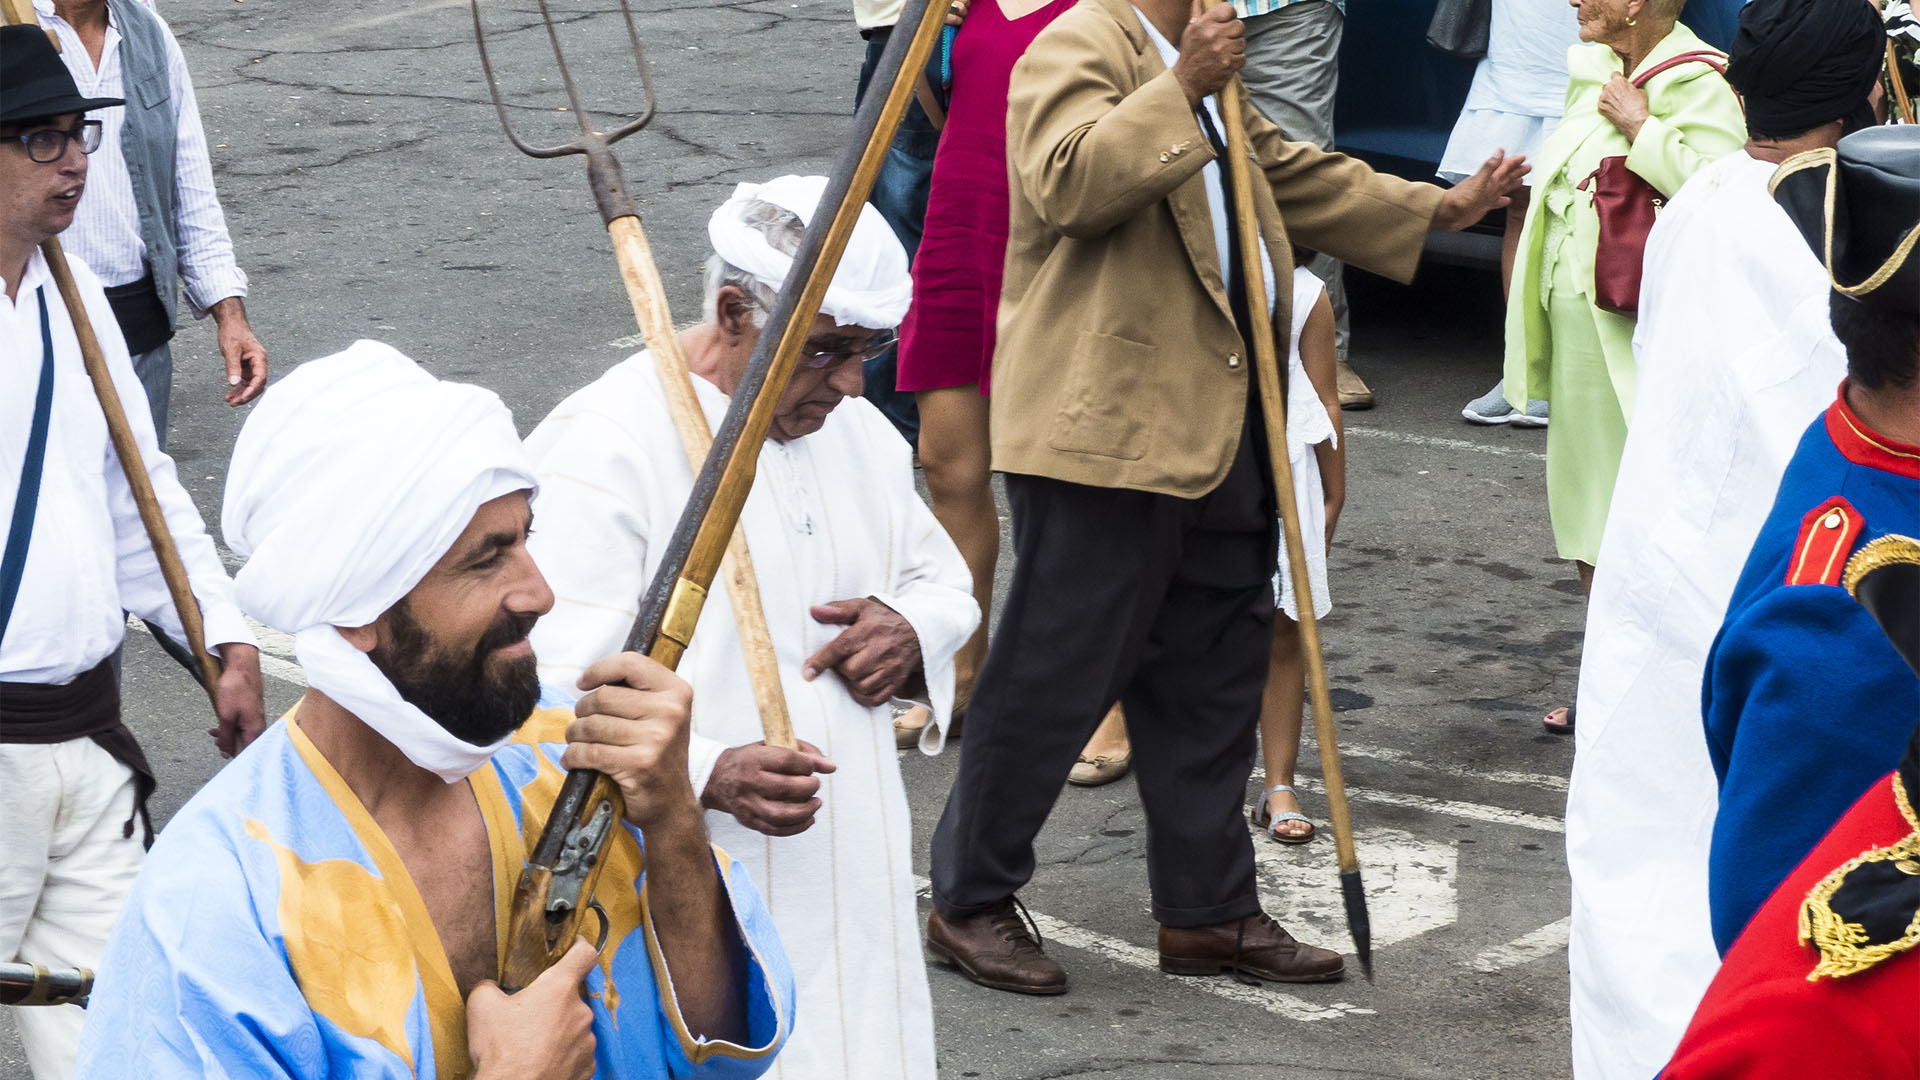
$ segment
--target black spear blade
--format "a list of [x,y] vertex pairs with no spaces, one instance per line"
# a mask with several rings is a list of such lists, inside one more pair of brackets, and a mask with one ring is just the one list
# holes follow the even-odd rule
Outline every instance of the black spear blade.
[[1360,871],[1356,869],[1341,872],[1340,879],[1348,922],[1364,977],[1370,984],[1374,982],[1371,951],[1371,935],[1370,920]]

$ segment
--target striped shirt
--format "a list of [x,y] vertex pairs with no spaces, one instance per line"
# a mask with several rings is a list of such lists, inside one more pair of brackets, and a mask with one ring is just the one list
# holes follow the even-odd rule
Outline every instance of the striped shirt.
[[[184,56],[169,30],[167,36],[171,98],[176,112],[177,136],[175,176],[180,277],[196,316],[224,298],[247,295],[248,279],[238,266],[214,186],[208,149]],[[86,261],[107,286],[131,283],[146,275],[146,245],[141,238],[139,214],[122,152],[120,137],[125,107],[96,110],[89,115],[103,122],[101,147],[90,157],[88,181],[73,223],[61,238],[64,248]],[[84,96],[124,98],[118,29],[109,24],[97,71],[76,30],[55,14],[51,0],[35,0],[35,9],[43,25],[58,35],[63,59]]]
[[[1295,3],[1306,2],[1306,0],[1232,0],[1236,13],[1243,19],[1272,13]],[[1345,0],[1331,0],[1344,16],[1345,8]]]

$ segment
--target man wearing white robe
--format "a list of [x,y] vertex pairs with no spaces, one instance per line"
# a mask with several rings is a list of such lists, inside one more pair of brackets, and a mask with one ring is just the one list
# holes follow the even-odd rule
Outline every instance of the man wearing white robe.
[[[1745,148],[1698,171],[1664,208],[1649,237],[1634,346],[1640,389],[1597,562],[1577,697],[1577,746],[1568,801],[1566,843],[1573,888],[1570,960],[1573,1068],[1579,1080],[1646,1080],[1664,1067],[1720,962],[1708,924],[1707,864],[1718,791],[1703,732],[1700,691],[1704,663],[1749,550],[1772,504],[1782,473],[1806,427],[1827,405],[1845,372],[1845,355],[1829,327],[1827,273],[1768,191],[1777,164],[1797,152],[1838,142],[1848,101],[1823,107],[1785,99],[1777,88],[1805,86],[1809,69],[1864,91],[1878,62],[1864,49],[1782,53],[1807,42],[1800,19],[1818,19],[1826,7],[1797,0],[1758,0],[1744,12],[1728,75],[1744,96],[1751,137]],[[1830,118],[1807,131],[1783,109]]]
[[[758,476],[740,519],[754,563],[799,751],[765,747],[725,589],[716,580],[680,672],[696,688],[690,765],[714,841],[749,868],[793,957],[803,1007],[792,1038],[768,1075],[786,1080],[855,1078],[931,1080],[935,1074],[932,1009],[919,940],[912,873],[910,820],[887,703],[911,674],[923,675],[932,716],[920,743],[931,754],[943,743],[953,689],[952,655],[979,620],[964,560],[915,492],[908,445],[861,395],[861,356],[884,347],[906,309],[910,288],[904,251],[871,207],[862,213],[759,459]],[[541,482],[532,552],[555,589],[556,605],[533,632],[544,685],[570,691],[583,666],[622,645],[691,488],[693,472],[673,426],[650,355],[641,352],[562,403],[527,439]],[[707,267],[706,321],[679,334],[709,426],[716,429],[825,180],[785,176],[762,186],[742,185],[709,224],[716,254]]]

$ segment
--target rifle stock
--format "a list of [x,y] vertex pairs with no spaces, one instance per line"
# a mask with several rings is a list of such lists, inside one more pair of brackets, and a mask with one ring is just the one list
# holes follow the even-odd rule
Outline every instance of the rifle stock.
[[[893,34],[871,85],[887,91],[870,93],[855,114],[852,138],[837,160],[762,333],[701,468],[654,579],[641,598],[640,614],[625,645],[673,669],[686,649],[753,482],[759,451],[844,249],[944,23],[946,0],[908,0],[896,26],[916,28],[912,36]],[[571,770],[519,882],[512,905],[500,984],[508,993],[523,988],[566,952],[585,919],[613,832],[625,813],[618,786],[596,770]]]

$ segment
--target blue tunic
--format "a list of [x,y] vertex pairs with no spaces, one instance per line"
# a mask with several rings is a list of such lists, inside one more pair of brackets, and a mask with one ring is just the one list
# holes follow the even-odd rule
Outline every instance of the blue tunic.
[[1774,506],[1751,552],[1708,660],[1702,703],[1709,752],[1721,786],[1709,865],[1709,898],[1715,943],[1724,955],[1762,903],[1853,803],[1900,762],[1920,708],[1920,685],[1873,619],[1839,584],[1840,567],[1857,547],[1886,533],[1920,534],[1920,450],[1872,433],[1846,405],[1844,385],[1840,399],[1807,430],[1782,479]]
[[[193,797],[165,828],[137,880],[108,945],[89,1007],[76,1073],[93,1080],[246,1077],[454,1078],[468,1076],[465,1005],[421,897],[391,845],[357,797],[289,717],[273,726]],[[585,983],[593,1013],[598,1077],[613,1080],[662,1077],[755,1077],[766,1070],[791,1027],[795,999],[792,972],[761,900],[741,866],[716,849],[716,863],[744,945],[749,1029],[745,1046],[697,1038],[688,1032],[664,973],[649,957],[654,942],[638,831],[617,833],[597,893],[612,922],[607,946]],[[559,738],[571,711],[538,711],[517,738],[470,778],[492,846],[497,922],[503,942],[513,887],[562,781]]]

